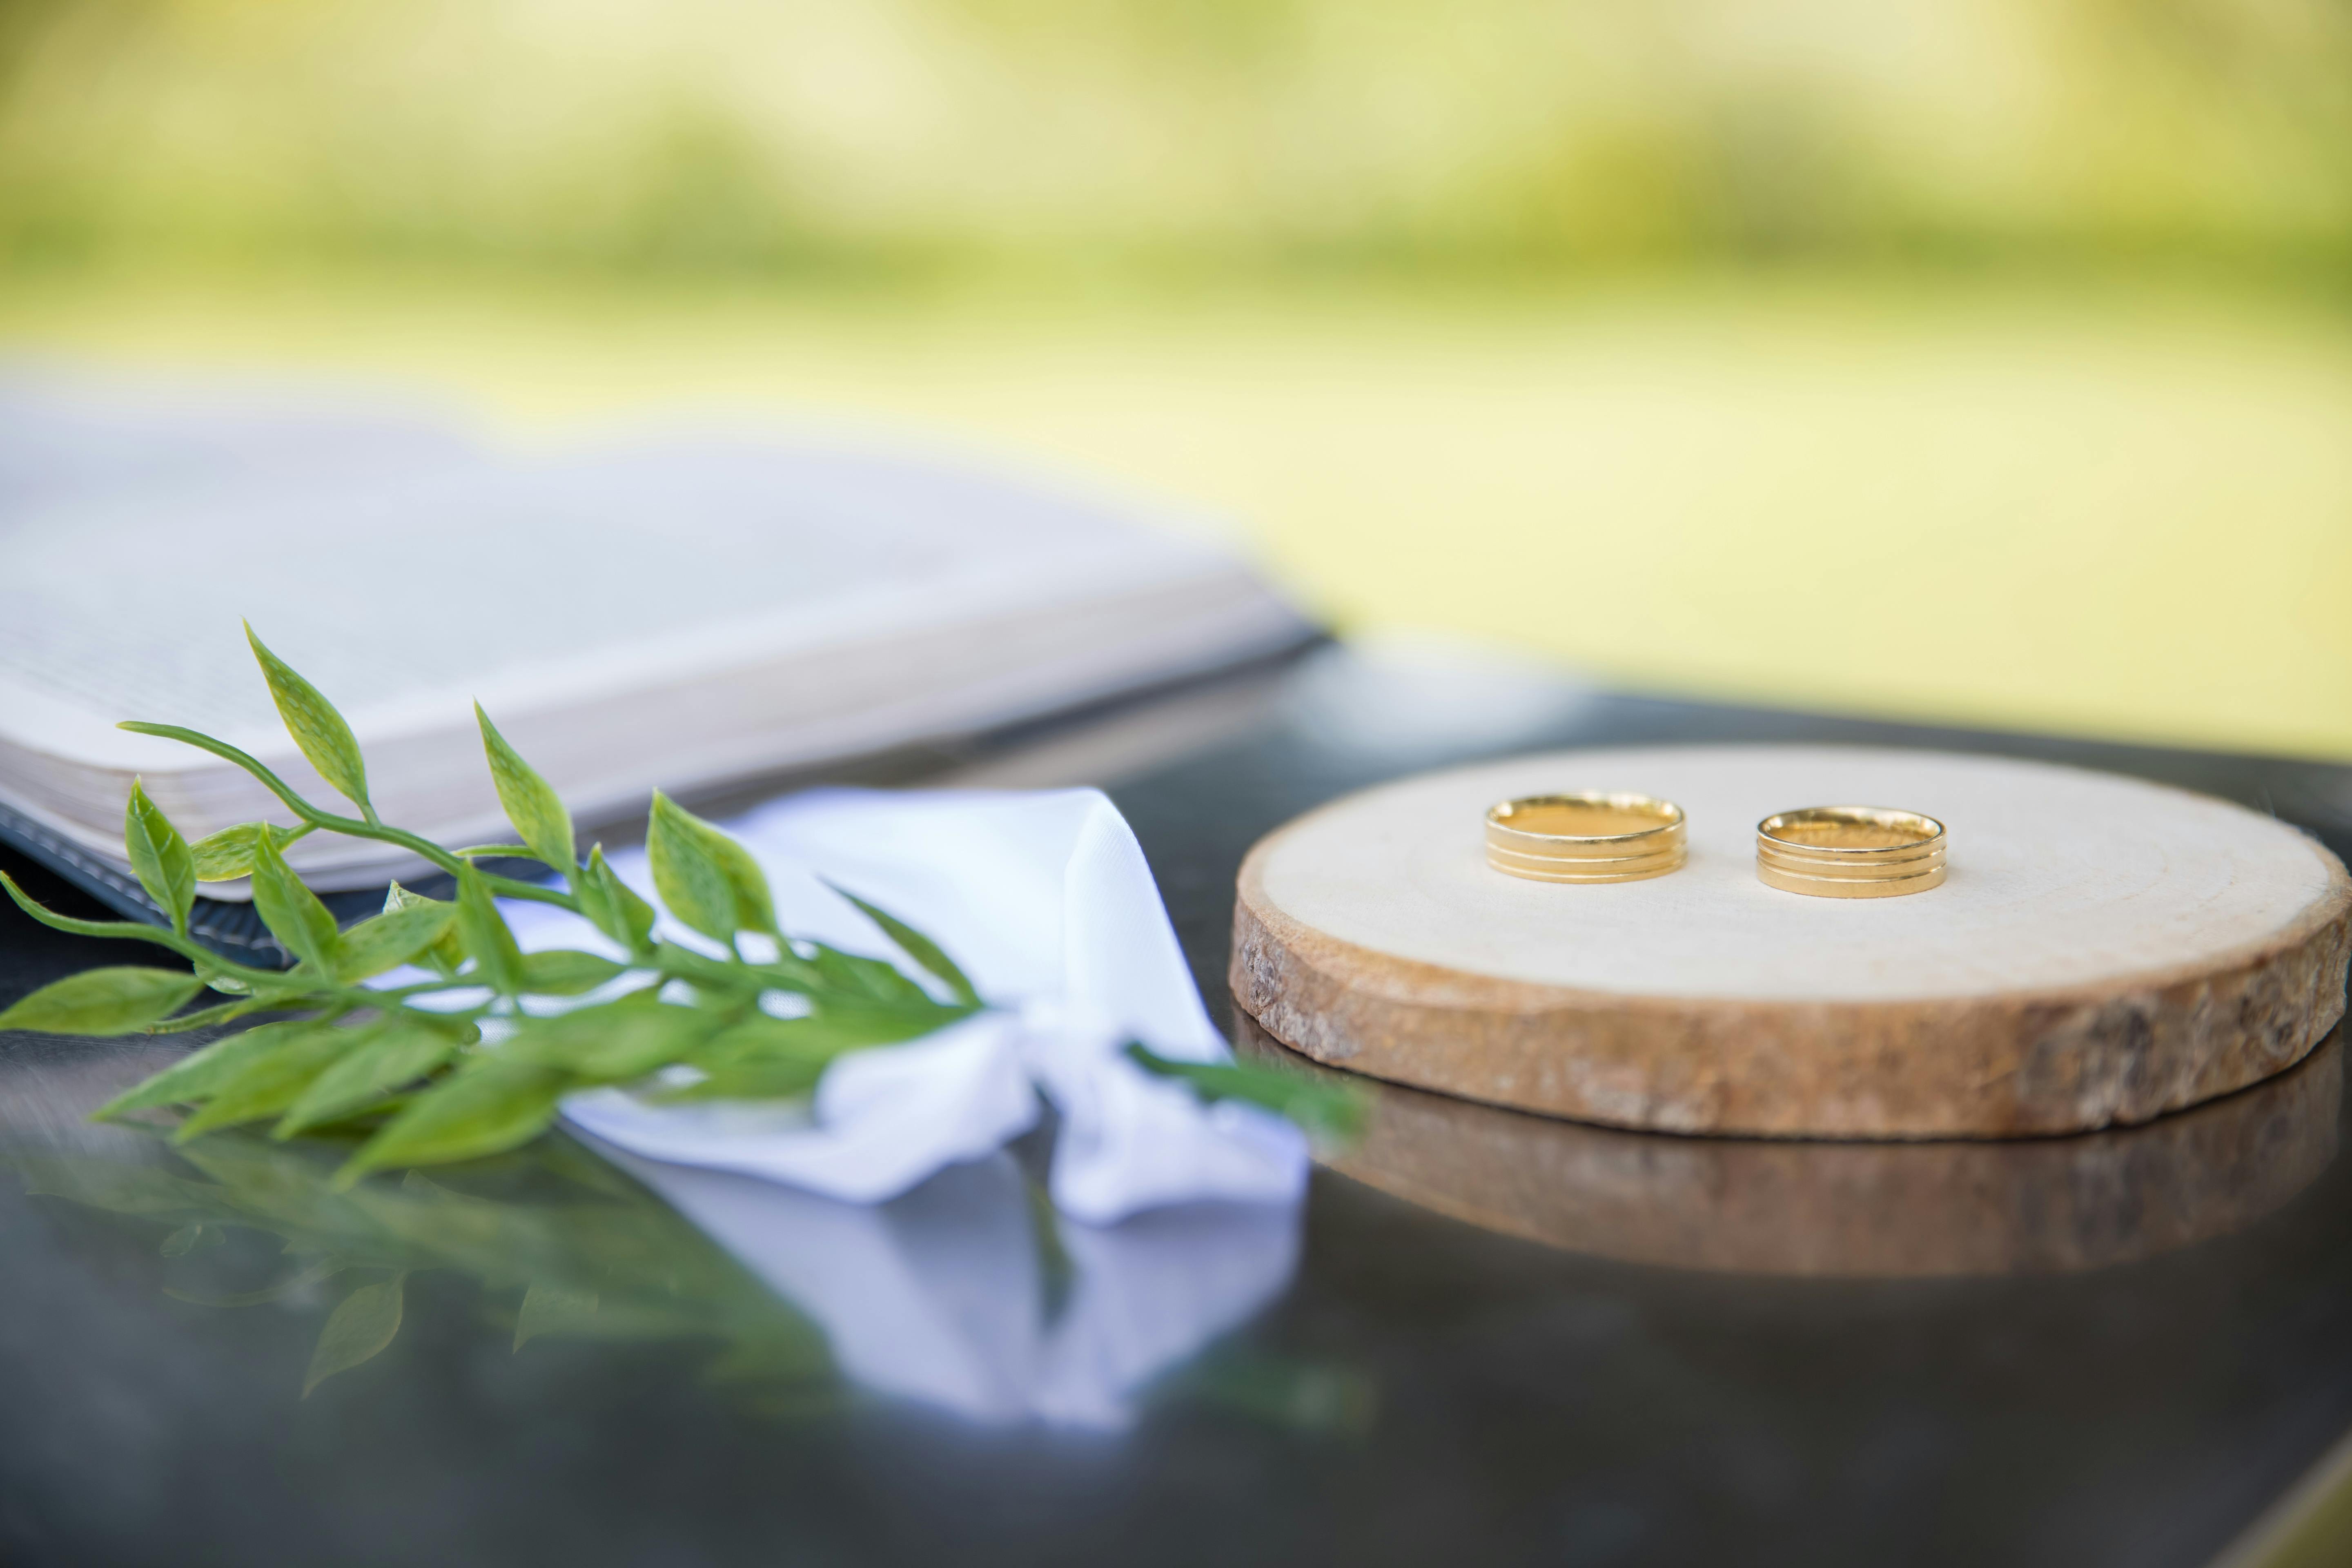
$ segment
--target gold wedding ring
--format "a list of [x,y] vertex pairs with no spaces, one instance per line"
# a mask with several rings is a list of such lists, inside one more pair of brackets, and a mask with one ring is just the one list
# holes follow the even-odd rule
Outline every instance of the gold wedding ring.
[[1510,875],[1540,881],[1590,883],[1629,881],[1664,875],[1683,866],[1687,852],[1684,812],[1674,804],[1642,795],[1588,793],[1537,795],[1503,802],[1486,812],[1486,842],[1488,866]]
[[1758,825],[1757,875],[1769,887],[1803,895],[1841,898],[1890,897],[1927,890],[1944,883],[1947,872],[1947,837],[1943,823],[1917,813],[1863,806],[1827,806],[1787,812],[1767,817]]

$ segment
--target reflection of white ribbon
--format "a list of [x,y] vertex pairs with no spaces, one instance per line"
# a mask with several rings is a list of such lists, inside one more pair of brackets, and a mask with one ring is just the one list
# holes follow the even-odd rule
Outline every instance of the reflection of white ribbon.
[[1199,1204],[1145,1215],[1116,1226],[1059,1226],[1056,1237],[1072,1268],[1068,1295],[1057,1312],[1049,1312],[1040,1238],[1019,1171],[1004,1153],[964,1164],[890,1204],[853,1206],[728,1173],[664,1164],[606,1151],[823,1328],[842,1373],[866,1386],[993,1424],[1029,1420],[1109,1430],[1129,1425],[1151,1381],[1259,1310],[1289,1279],[1297,1247],[1296,1209],[1268,1205]]
[[[982,1158],[1034,1124],[1042,1090],[1061,1118],[1049,1184],[1055,1206],[1077,1220],[1104,1225],[1150,1207],[1199,1199],[1293,1203],[1304,1190],[1306,1142],[1289,1123],[1246,1104],[1202,1105],[1188,1088],[1138,1068],[1120,1049],[1136,1039],[1172,1060],[1223,1061],[1229,1053],[1202,1005],[1132,831],[1098,791],[1074,790],[1015,794],[824,791],[778,800],[725,826],[767,869],[785,930],[856,952],[887,952],[887,942],[816,873],[890,911],[939,942],[999,1008],[916,1042],[852,1053],[827,1068],[809,1110],[747,1104],[650,1106],[613,1089],[567,1100],[565,1116],[604,1141],[655,1160],[739,1171],[861,1204],[892,1198],[949,1165]],[[604,945],[581,921],[542,904],[503,904],[524,949]],[[615,871],[645,890],[645,858],[635,851],[613,858]]]

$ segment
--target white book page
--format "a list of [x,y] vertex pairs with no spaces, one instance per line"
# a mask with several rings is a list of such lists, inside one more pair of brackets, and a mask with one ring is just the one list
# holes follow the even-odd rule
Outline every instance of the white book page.
[[0,733],[31,749],[98,765],[168,766],[152,743],[110,730],[112,720],[134,716],[200,728],[259,752],[283,754],[283,734],[236,624],[242,616],[351,717],[362,737],[470,722],[467,696],[509,708],[708,668],[777,647],[1077,597],[1234,569],[1229,552],[1181,533],[1130,524],[1097,504],[1006,481],[894,458],[730,441],[674,445],[514,467],[458,463],[424,471],[256,489],[110,496],[0,516]]
[[14,356],[0,359],[0,531],[35,509],[108,495],[225,490],[370,475],[382,476],[489,458],[461,420],[448,410],[376,391],[331,385],[293,388],[268,382],[105,374]]

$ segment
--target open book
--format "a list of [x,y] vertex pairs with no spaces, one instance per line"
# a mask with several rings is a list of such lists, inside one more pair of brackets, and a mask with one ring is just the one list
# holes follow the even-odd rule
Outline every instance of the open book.
[[[134,775],[190,840],[245,819],[291,820],[258,784],[208,753],[113,728],[122,718],[184,724],[246,748],[321,804],[341,805],[287,740],[239,627],[240,616],[344,711],[367,752],[375,802],[384,816],[453,846],[509,838],[480,752],[473,700],[563,795],[585,831],[637,814],[655,787],[691,795],[778,773],[1006,724],[1272,655],[1312,635],[1295,609],[1198,524],[949,463],[839,447],[747,438],[672,438],[530,461],[499,458],[405,422],[294,405],[225,418],[198,401],[118,405],[25,377],[0,381],[0,826],[47,861],[122,872],[121,813]],[[289,860],[320,889],[373,888],[425,868],[395,848],[318,834],[291,847]],[[247,898],[243,884],[204,884],[211,899]]]

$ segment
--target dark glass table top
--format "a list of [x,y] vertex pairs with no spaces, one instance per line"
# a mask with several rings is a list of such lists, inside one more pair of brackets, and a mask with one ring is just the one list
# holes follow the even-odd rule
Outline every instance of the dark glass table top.
[[[1026,1195],[1034,1149],[949,1173],[882,1210],[843,1213],[794,1194],[706,1231],[578,1144],[331,1194],[317,1151],[224,1133],[173,1150],[149,1131],[87,1124],[87,1110],[184,1045],[6,1035],[0,1052],[0,1559],[22,1564],[1450,1563],[2209,1564],[2352,1426],[2352,1170],[2338,1157],[2344,1074],[2337,1045],[2262,1089],[2129,1132],[2014,1144],[1817,1145],[1643,1137],[1381,1089],[1372,1137],[1318,1173],[1301,1214],[1171,1213],[1096,1236],[1056,1226]],[[1553,746],[1737,740],[1863,742],[2035,755],[2161,778],[2246,802],[2352,848],[2352,773],[2330,767],[1696,705],[1330,653],[1298,668],[1256,718],[1118,785],[1212,1005],[1222,1006],[1234,874],[1249,843],[1292,815],[1351,788],[1444,763]],[[120,952],[47,931],[0,911],[0,1001]],[[13,858],[5,868],[63,905],[74,895]]]

